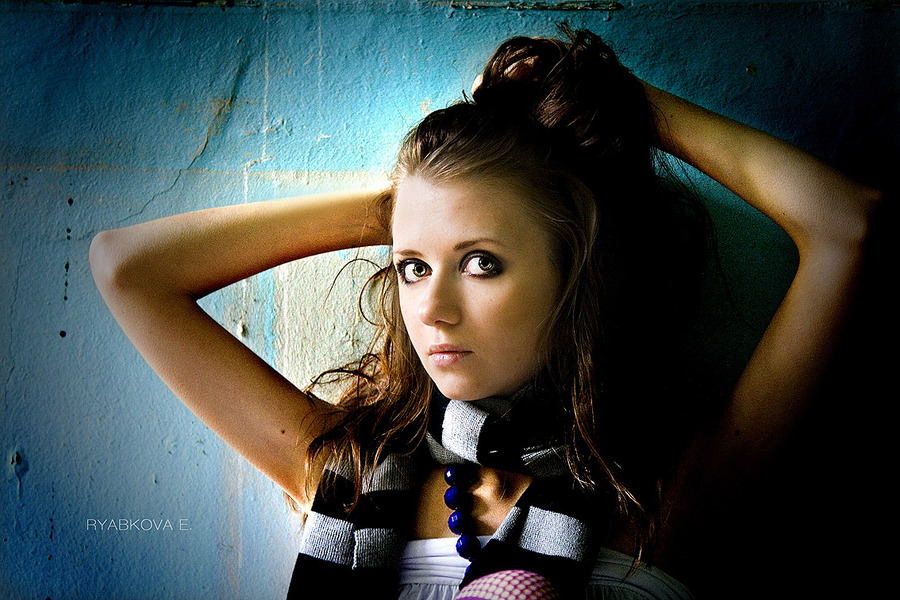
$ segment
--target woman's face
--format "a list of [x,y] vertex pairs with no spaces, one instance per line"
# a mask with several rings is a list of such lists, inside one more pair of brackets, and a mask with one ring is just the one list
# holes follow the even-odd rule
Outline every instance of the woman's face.
[[460,181],[437,186],[417,176],[401,181],[396,192],[393,219],[393,261],[397,270],[401,313],[411,340],[424,367],[442,393],[450,399],[465,400],[512,394],[532,377],[541,365],[545,325],[557,299],[560,279],[552,260],[549,236],[527,213],[524,201],[510,186],[485,181]]

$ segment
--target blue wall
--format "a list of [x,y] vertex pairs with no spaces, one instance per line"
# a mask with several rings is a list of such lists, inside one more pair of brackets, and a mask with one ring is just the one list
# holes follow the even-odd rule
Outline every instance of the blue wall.
[[[137,355],[109,315],[89,274],[88,245],[98,231],[192,209],[362,184],[389,168],[401,134],[422,116],[460,96],[497,43],[514,34],[551,34],[561,18],[604,35],[639,76],[720,112],[784,137],[866,181],[884,186],[897,154],[897,12],[889,3],[626,1],[610,10],[512,10],[482,2],[477,9],[410,0],[259,1],[191,6],[187,3],[122,3],[0,2],[0,308],[0,377],[4,382],[0,441],[7,463],[0,524],[0,598],[280,598],[286,592],[299,525],[274,486],[219,441],[174,398]],[[697,189],[713,201],[738,315],[710,317],[729,332],[703,356],[725,380],[741,362],[791,274],[795,252],[779,230],[700,176]],[[810,451],[797,451],[787,464],[799,472],[773,475],[782,505],[772,508],[772,494],[760,494],[762,510],[721,547],[750,566],[732,571],[712,557],[709,587],[728,584],[733,573],[758,573],[743,589],[767,589],[772,573],[808,573],[819,566],[818,526],[805,503],[820,496],[810,490]],[[303,379],[322,365],[301,363],[308,347],[290,335],[281,300],[297,273],[260,276],[205,300],[207,308],[273,363]],[[340,353],[344,339],[339,331],[314,353]],[[740,549],[749,544],[775,554],[768,562]],[[318,274],[320,289],[328,289],[334,270]],[[813,432],[812,448],[833,448]],[[315,293],[283,302],[309,305]],[[794,552],[815,557],[796,565]],[[845,452],[830,451],[829,460],[843,460]],[[340,265],[345,255],[321,264]]]

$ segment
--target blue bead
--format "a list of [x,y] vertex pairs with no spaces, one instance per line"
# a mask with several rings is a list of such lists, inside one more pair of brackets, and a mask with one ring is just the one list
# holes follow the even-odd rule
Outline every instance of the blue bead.
[[449,485],[451,485],[459,483],[458,477],[459,473],[459,468],[455,465],[449,465],[446,469],[444,475],[445,482]]
[[456,543],[456,549],[458,554],[462,557],[469,560],[475,556],[481,549],[481,543],[475,535],[465,534],[460,536]]
[[452,485],[445,491],[444,498],[446,506],[454,511],[459,508],[462,494],[456,485]]
[[451,513],[448,519],[448,528],[454,533],[459,535],[463,533],[463,529],[466,525],[466,519],[464,514],[458,510]]

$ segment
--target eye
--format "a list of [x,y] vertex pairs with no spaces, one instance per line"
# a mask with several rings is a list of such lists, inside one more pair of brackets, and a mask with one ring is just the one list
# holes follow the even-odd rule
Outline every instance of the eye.
[[408,259],[400,262],[395,266],[399,277],[402,282],[408,284],[417,282],[429,275],[430,269],[427,264],[417,260]]
[[479,253],[468,256],[464,259],[463,268],[463,272],[476,277],[490,277],[498,275],[502,272],[502,266],[497,258],[489,254],[483,253]]

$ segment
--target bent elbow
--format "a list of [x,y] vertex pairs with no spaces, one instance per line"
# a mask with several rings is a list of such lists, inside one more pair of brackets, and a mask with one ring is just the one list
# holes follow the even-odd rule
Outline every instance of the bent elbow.
[[121,243],[121,236],[117,230],[105,230],[95,235],[91,242],[89,250],[89,262],[95,283],[103,295],[107,294],[124,286],[126,280],[127,264],[126,252]]
[[885,193],[879,189],[867,188],[865,192],[863,201],[865,206],[863,221],[864,222],[863,239],[867,237],[876,215],[885,203]]
[[102,289],[106,287],[113,277],[114,270],[111,259],[112,232],[108,231],[102,231],[93,237],[89,250],[89,261],[92,275],[98,288]]
[[861,254],[869,243],[878,212],[884,201],[884,193],[879,190],[867,187],[860,191],[855,203],[855,211],[848,215],[844,215],[844,235],[841,241],[848,251]]
[[884,193],[876,189],[859,185],[850,193],[846,193],[840,197],[840,201],[836,206],[832,205],[829,210],[822,211],[798,242],[801,255],[819,252],[834,254],[844,253],[851,256],[861,254],[869,239],[877,217],[877,213],[884,200]]

